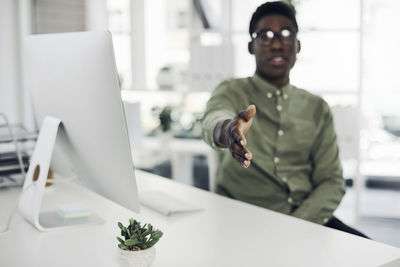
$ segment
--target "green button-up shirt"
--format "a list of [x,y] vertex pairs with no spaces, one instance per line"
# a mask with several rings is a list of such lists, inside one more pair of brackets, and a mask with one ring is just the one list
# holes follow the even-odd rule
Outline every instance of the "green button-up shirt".
[[343,197],[345,190],[332,116],[328,105],[323,99],[304,90],[295,87],[289,84],[280,89],[262,79],[257,74],[250,78],[233,79],[222,82],[214,91],[208,103],[205,115],[202,122],[204,140],[215,149],[221,150],[215,143],[213,139],[213,131],[218,121],[232,118],[251,104],[256,105],[257,111],[250,129],[246,136],[247,146],[253,155],[249,169],[243,168],[231,155],[228,149],[222,150],[224,154],[217,177],[218,183],[218,192],[227,196],[263,207],[317,223],[324,224],[329,220]]

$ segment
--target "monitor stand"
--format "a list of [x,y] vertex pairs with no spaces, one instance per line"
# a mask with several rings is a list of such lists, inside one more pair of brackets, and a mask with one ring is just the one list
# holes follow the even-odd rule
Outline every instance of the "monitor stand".
[[55,211],[40,213],[41,204],[47,180],[52,155],[55,144],[58,131],[61,124],[61,120],[53,117],[47,116],[44,120],[39,134],[33,154],[30,161],[30,165],[26,176],[19,203],[19,210],[22,216],[39,230],[42,231],[47,231],[72,227],[97,224],[101,224],[105,222],[99,217],[93,214],[88,217],[72,219],[65,219]]

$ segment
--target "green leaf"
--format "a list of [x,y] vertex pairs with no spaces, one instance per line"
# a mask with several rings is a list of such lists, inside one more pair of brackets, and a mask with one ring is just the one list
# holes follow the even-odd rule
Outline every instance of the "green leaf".
[[118,247],[124,250],[128,250],[130,249],[126,246],[122,244],[118,244]]
[[134,221],[133,218],[130,218],[129,221],[130,225],[134,226],[132,225],[134,225]]
[[152,241],[148,241],[145,245],[149,248],[155,245],[158,241],[159,240],[150,240]]
[[118,225],[121,230],[123,228],[123,224],[120,222],[118,222]]
[[163,234],[161,231],[159,231],[155,232],[151,237],[154,239],[158,239],[157,240],[161,238]]
[[116,237],[119,242],[123,244],[124,244],[124,240],[119,237]]
[[140,243],[139,240],[135,239],[129,239],[127,240],[123,243],[127,246],[132,246],[136,245]]
[[128,233],[128,229],[124,227],[123,228],[121,231],[122,234],[120,235],[122,235],[126,238],[124,239],[129,239],[130,237],[130,235]]
[[121,236],[122,236],[126,238],[126,233],[125,232],[121,230],[121,234],[120,232]]
[[143,238],[144,237],[151,234],[151,233],[147,228],[146,230],[143,234]]

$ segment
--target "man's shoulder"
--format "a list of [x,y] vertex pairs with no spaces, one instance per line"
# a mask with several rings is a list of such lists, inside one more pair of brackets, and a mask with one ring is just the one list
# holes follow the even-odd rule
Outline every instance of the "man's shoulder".
[[308,90],[294,86],[293,84],[292,87],[292,92],[297,95],[314,99],[322,100],[323,99],[319,96],[313,93]]
[[236,89],[240,90],[249,85],[249,78],[228,78],[230,79],[226,79],[220,83],[217,87],[218,88],[223,87],[232,89]]
[[309,103],[314,103],[320,105],[327,105],[326,101],[320,96],[309,91],[305,89],[297,87],[292,85],[292,93],[297,97],[301,98],[305,100]]

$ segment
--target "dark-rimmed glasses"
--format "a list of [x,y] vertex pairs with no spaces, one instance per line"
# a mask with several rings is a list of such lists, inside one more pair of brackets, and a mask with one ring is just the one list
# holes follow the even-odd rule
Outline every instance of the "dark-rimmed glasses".
[[282,45],[289,45],[293,44],[293,41],[296,35],[296,32],[291,29],[285,28],[277,32],[275,32],[271,30],[268,30],[264,29],[257,32],[252,33],[251,37],[253,41],[254,40],[256,39],[261,45],[270,46],[273,42],[275,38],[278,38]]

